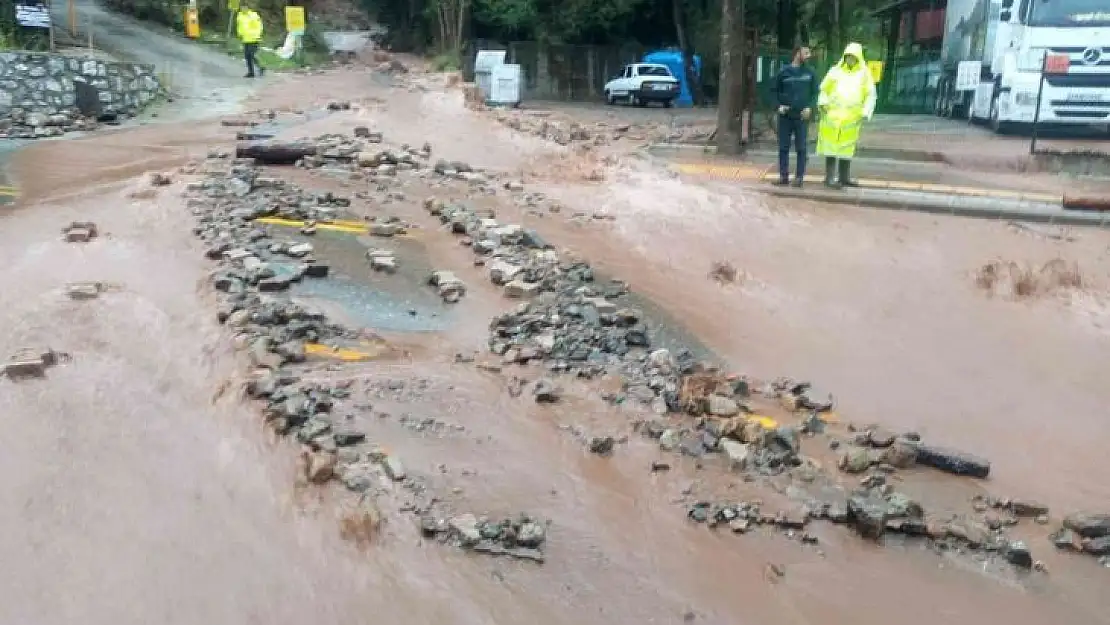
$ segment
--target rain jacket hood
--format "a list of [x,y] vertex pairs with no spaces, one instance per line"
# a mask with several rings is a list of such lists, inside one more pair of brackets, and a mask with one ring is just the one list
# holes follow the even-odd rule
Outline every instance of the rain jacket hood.
[[844,64],[844,58],[851,56],[856,58],[858,62],[857,67],[866,67],[864,52],[862,45],[856,42],[853,42],[848,44],[842,57],[841,64]]
[[[862,122],[872,116],[876,102],[876,88],[869,69],[866,64],[862,45],[855,42],[848,45],[840,62],[831,68],[820,85],[817,105],[822,111],[818,137],[818,153],[825,156],[848,159],[854,156]],[[857,65],[850,69],[844,61],[848,56],[857,59]]]

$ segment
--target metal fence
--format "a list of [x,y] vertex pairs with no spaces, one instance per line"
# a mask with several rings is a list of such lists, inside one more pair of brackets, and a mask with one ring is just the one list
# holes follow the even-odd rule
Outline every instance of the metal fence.
[[920,114],[933,112],[937,96],[937,88],[942,75],[942,66],[938,55],[919,55],[908,57],[897,57],[887,61],[884,71],[884,83],[879,86],[879,110],[888,113]]

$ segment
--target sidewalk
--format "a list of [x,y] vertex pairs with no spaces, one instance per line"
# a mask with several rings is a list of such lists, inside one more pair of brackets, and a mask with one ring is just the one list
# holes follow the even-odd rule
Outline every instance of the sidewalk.
[[[854,167],[856,178],[862,188],[990,198],[1002,200],[1027,201],[1060,205],[1064,194],[1019,191],[981,185],[975,186],[947,184],[924,180],[940,176],[930,176],[919,166],[901,172],[899,178],[880,177],[877,165],[859,158]],[[778,178],[777,165],[746,162],[678,162],[671,167],[679,173],[748,183],[771,182]],[[815,187],[821,184],[825,174],[823,164],[813,167],[807,173],[808,184]]]
[[[718,160],[714,162],[679,162],[670,164],[672,170],[683,175],[737,182],[747,187],[770,195],[849,205],[898,210],[908,210],[975,218],[1100,227],[1110,226],[1110,211],[1088,211],[1063,209],[1064,194],[1018,191],[987,186],[965,186],[900,179],[887,179],[867,176],[866,167],[859,167],[865,172],[858,179],[859,187],[836,190],[823,187],[824,170],[819,166],[807,175],[808,182],[804,188],[780,187],[769,184],[778,177],[776,165]],[[902,163],[898,169],[904,173],[916,171]]]

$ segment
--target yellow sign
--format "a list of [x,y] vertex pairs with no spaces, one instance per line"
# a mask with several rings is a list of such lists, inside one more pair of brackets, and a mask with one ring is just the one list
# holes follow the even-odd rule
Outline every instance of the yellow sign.
[[240,0],[228,0],[228,10],[231,12],[237,12],[240,6]]
[[195,7],[188,7],[185,11],[185,33],[186,37],[193,39],[199,38],[200,34],[199,15],[198,9]]
[[305,29],[305,9],[301,6],[285,6],[286,29],[288,33],[304,33]]
[[884,65],[882,61],[868,61],[867,64],[873,79],[873,82],[877,84],[882,81],[883,69]]

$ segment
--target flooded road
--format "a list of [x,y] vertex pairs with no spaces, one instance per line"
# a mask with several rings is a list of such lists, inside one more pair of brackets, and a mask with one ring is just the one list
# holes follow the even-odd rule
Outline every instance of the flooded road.
[[[671,471],[651,472],[659,446],[634,434],[608,459],[585,452],[581,435],[628,435],[634,414],[603,402],[593,386],[568,381],[569,400],[552,408],[506,393],[504,377],[454,363],[454,354],[484,349],[490,317],[515,305],[497,296],[469,251],[435,226],[419,204],[429,195],[496,206],[500,219],[529,222],[560,247],[570,247],[634,288],[700,342],[746,374],[806,376],[837,394],[844,419],[882,422],[992,457],[991,492],[1042,499],[1061,512],[1110,500],[1100,469],[1103,339],[1097,294],[1105,285],[1105,240],[1084,230],[1073,244],[1042,240],[1003,226],[768,202],[727,188],[705,189],[634,168],[603,185],[536,183],[567,206],[565,214],[537,217],[508,202],[414,181],[402,202],[353,201],[354,216],[394,215],[426,226],[411,242],[317,234],[312,240],[336,275],[304,287],[293,296],[328,301],[405,348],[403,355],[349,366],[310,364],[314,376],[352,380],[353,397],[336,411],[404,461],[409,472],[454,511],[502,516],[524,511],[553,520],[545,565],[467,554],[420,538],[405,489],[388,485],[383,535],[364,552],[340,540],[326,494],[301,492],[294,484],[294,448],[269,440],[254,409],[239,402],[240,366],[202,281],[210,267],[191,235],[193,221],[177,186],[155,190],[136,174],[175,167],[231,139],[234,131],[209,122],[158,126],[36,146],[19,157],[15,169],[28,192],[21,207],[0,219],[0,286],[8,303],[0,313],[0,354],[26,346],[52,347],[73,357],[37,382],[0,381],[0,415],[5,431],[0,458],[12,482],[0,495],[0,557],[16,574],[0,591],[0,623],[348,623],[375,620],[435,624],[543,623],[871,624],[999,619],[1011,624],[1109,623],[1104,571],[1091,559],[1056,554],[1041,534],[1029,538],[1050,574],[1003,572],[916,546],[874,547],[834,526],[816,525],[817,547],[769,531],[736,536],[689,524],[682,503],[713,494],[763,498],[769,508],[787,509],[791,500],[698,460],[667,456]],[[463,109],[453,95],[387,89],[367,77],[345,73],[299,78],[314,100],[376,98],[365,107],[287,130],[304,137],[369,124],[397,143],[433,141],[437,155],[513,171],[567,152],[511,133]],[[1030,262],[1060,256],[1080,260],[1094,301],[988,298],[974,285],[973,272],[995,256]],[[448,266],[471,287],[462,303],[446,308],[418,281],[427,270]],[[353,195],[369,185],[290,170],[279,172],[312,189]],[[372,274],[361,265],[367,247],[394,247],[405,269],[394,275]],[[84,246],[61,243],[58,229],[74,219],[96,221],[106,235]],[[120,287],[89,303],[65,298],[65,282],[96,279]],[[724,286],[707,278],[714,260],[736,264],[744,279]],[[292,105],[297,95],[286,90],[259,96],[261,106]],[[567,220],[572,212],[601,210],[616,220]],[[942,478],[913,485],[927,492],[947,488]],[[44,165],[60,160],[71,168],[60,173]]]

